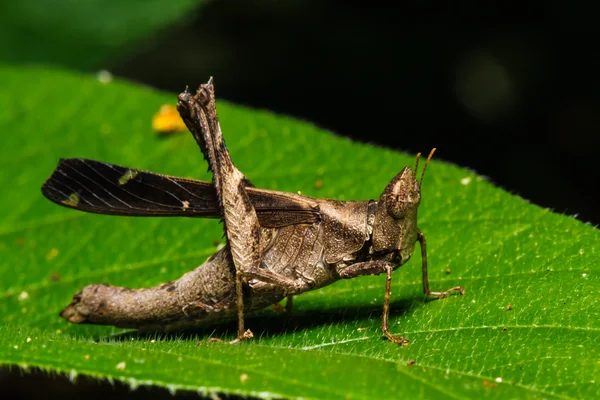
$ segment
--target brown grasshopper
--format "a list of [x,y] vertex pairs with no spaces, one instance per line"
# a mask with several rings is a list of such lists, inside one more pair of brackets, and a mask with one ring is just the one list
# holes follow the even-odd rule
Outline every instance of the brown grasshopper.
[[213,183],[152,173],[80,158],[62,159],[51,176],[41,188],[47,198],[60,205],[92,213],[138,216],[185,216],[223,219],[227,245],[198,267],[174,281],[150,288],[132,289],[101,284],[89,285],[74,295],[72,301],[59,315],[73,323],[103,324],[147,330],[170,330],[181,329],[238,315],[238,336],[235,342],[254,336],[244,325],[244,313],[278,303],[287,297],[286,308],[291,309],[292,296],[327,286],[338,280],[385,273],[386,279],[382,324],[383,334],[394,343],[407,344],[408,340],[389,331],[388,320],[392,272],[411,258],[417,240],[421,245],[423,290],[426,295],[437,298],[446,297],[452,292],[465,293],[461,287],[453,287],[443,292],[433,292],[429,289],[425,235],[417,228],[417,211],[421,198],[420,187],[433,150],[428,157],[419,184],[416,179],[419,155],[414,170],[407,166],[391,180],[377,201],[339,201],[255,188],[233,163],[224,142],[217,115],[212,78],[193,95],[186,90],[178,96],[177,110],[200,147],[213,175]]

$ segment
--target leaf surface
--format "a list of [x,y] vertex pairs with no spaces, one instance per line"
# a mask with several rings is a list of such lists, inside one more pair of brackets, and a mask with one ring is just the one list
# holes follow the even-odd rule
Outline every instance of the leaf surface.
[[[91,215],[59,207],[43,198],[39,189],[60,158],[83,157],[179,176],[210,180],[203,157],[189,133],[160,138],[150,130],[152,115],[165,103],[175,103],[176,96],[121,82],[102,84],[89,77],[44,68],[0,68],[0,124],[3,136],[0,161],[0,312],[0,363],[124,381],[134,386],[150,384],[176,389],[256,396],[318,399],[425,398],[599,398],[600,358],[600,293],[599,232],[595,228],[531,204],[496,187],[472,172],[434,159],[425,179],[418,224],[427,236],[431,285],[435,291],[461,284],[467,294],[429,302],[421,293],[419,254],[394,273],[391,327],[411,340],[410,347],[400,347],[381,339],[380,326],[385,277],[365,277],[342,282],[297,297],[292,317],[270,308],[254,314],[246,322],[258,338],[236,346],[205,343],[209,337],[235,338],[235,322],[225,322],[188,335],[143,335],[110,327],[70,325],[57,316],[75,292],[87,284],[100,282],[141,288],[174,279],[203,262],[215,249],[215,241],[223,236],[217,221],[179,218],[135,218]],[[402,167],[413,164],[414,156],[353,142],[292,119],[219,101],[218,108],[224,135],[234,161],[256,186],[342,200],[377,198],[387,183]]]

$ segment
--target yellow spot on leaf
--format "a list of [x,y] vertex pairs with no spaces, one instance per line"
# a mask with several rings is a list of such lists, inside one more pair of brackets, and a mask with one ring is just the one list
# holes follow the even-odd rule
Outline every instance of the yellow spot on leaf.
[[248,379],[248,375],[245,373],[244,373],[240,375],[240,381],[241,383],[245,383]]
[[59,254],[59,250],[56,248],[52,248],[46,255],[45,257],[48,262],[49,262],[55,259]]
[[116,369],[121,370],[125,370],[126,368],[126,363],[127,362],[123,361],[119,363],[115,366]]
[[161,133],[171,133],[185,130],[186,127],[177,110],[175,106],[169,105],[163,105],[157,113],[153,117],[152,121],[152,125],[153,129]]

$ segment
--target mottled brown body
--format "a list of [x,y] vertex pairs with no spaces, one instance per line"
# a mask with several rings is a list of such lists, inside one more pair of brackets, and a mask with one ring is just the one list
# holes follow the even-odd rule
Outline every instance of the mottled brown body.
[[88,212],[140,216],[177,216],[222,218],[228,244],[203,264],[174,281],[153,288],[131,289],[105,285],[90,285],[75,295],[71,303],[60,315],[73,323],[105,324],[148,330],[174,330],[236,316],[238,320],[238,341],[252,337],[252,333],[244,327],[244,314],[277,303],[287,297],[290,306],[292,296],[324,287],[338,280],[385,273],[386,279],[382,324],[383,335],[396,343],[407,344],[406,338],[389,333],[388,324],[392,271],[410,259],[417,241],[421,246],[424,294],[435,297],[445,297],[454,291],[465,293],[461,287],[455,287],[442,292],[433,292],[429,289],[425,238],[417,226],[417,212],[421,199],[420,184],[415,178],[419,156],[414,171],[407,166],[389,183],[377,201],[338,201],[258,189],[235,167],[225,146],[217,115],[212,80],[201,86],[195,95],[186,91],[178,96],[178,111],[201,149],[213,174],[213,183],[162,175],[85,159],[63,159],[42,188],[43,195],[60,205]]
[[[132,289],[101,284],[89,285],[75,295],[71,304],[60,315],[73,323],[107,324],[125,328],[135,328],[143,330],[177,330],[197,326],[212,321],[236,317],[235,268],[230,255],[230,250],[227,245],[201,265],[178,279],[152,288]],[[360,257],[360,253],[369,238],[370,228],[367,215],[368,201],[347,202],[325,201],[314,199],[321,206],[321,210],[331,210],[331,214],[323,212],[323,220],[318,223],[293,225],[279,228],[261,228],[262,235],[266,244],[262,257],[265,268],[277,273],[292,277],[300,283],[297,292],[286,292],[276,285],[251,279],[247,285],[244,299],[246,312],[258,310],[279,302],[288,296],[324,287],[340,279],[338,269],[343,268]]]

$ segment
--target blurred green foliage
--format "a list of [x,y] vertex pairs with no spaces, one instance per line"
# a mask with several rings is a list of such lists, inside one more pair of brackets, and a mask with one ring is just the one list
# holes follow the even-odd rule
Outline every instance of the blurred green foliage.
[[0,62],[54,64],[72,68],[87,69],[99,68],[103,61],[119,56],[123,56],[127,50],[151,40],[161,30],[195,12],[203,0],[180,0],[176,1],[162,0],[87,0],[83,1],[69,0],[57,1],[47,0],[0,1]]

